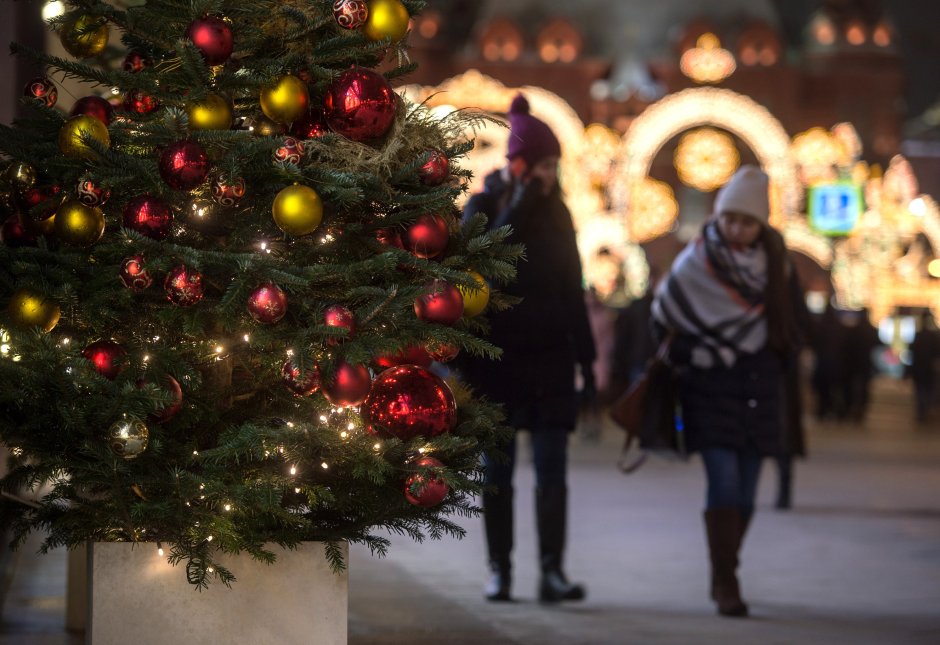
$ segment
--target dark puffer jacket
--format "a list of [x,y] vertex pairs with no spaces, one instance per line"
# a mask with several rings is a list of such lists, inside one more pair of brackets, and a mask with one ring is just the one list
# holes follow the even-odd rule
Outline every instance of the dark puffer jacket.
[[517,280],[505,287],[506,293],[524,298],[522,302],[506,311],[488,314],[492,329],[489,340],[504,350],[500,361],[492,361],[463,356],[459,366],[470,385],[493,400],[510,405],[536,403],[545,406],[545,411],[562,426],[573,430],[576,412],[574,377],[576,364],[590,364],[596,355],[583,297],[581,268],[571,216],[556,190],[548,197],[531,190],[510,195],[511,189],[497,171],[486,178],[484,192],[472,196],[464,210],[464,218],[481,211],[488,215],[490,229],[509,224],[514,230],[508,242],[525,244],[525,259],[518,264]]

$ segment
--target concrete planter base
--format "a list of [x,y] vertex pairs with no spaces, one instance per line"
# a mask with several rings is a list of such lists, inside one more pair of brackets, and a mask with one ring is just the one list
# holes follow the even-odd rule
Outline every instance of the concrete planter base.
[[330,570],[322,543],[309,542],[292,551],[270,546],[278,561],[271,566],[254,560],[247,554],[221,557],[220,561],[238,577],[230,590],[216,581],[206,590],[200,592],[187,582],[183,566],[173,567],[158,555],[155,544],[97,543],[88,545],[88,622],[86,628],[86,643],[93,645],[133,644],[138,645],[275,645],[338,645],[347,643],[348,577],[347,572],[337,575]]

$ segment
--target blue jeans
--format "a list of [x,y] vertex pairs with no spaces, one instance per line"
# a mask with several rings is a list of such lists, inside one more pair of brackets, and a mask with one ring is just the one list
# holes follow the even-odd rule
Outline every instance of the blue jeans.
[[754,449],[747,449],[742,451],[716,446],[701,449],[700,453],[705,467],[707,479],[706,510],[731,507],[740,509],[742,513],[749,513],[753,511],[762,458]]

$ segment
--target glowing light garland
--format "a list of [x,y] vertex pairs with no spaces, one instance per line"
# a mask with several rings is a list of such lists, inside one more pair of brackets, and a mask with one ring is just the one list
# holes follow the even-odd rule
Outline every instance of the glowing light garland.
[[728,50],[721,48],[719,39],[713,33],[705,33],[696,40],[696,47],[687,50],[681,55],[679,67],[682,73],[698,83],[717,83],[725,79],[735,71],[736,67],[734,56]]
[[728,181],[740,165],[740,156],[732,138],[725,133],[710,127],[702,127],[682,135],[674,155],[674,164],[680,180],[685,184],[704,192],[714,191]]

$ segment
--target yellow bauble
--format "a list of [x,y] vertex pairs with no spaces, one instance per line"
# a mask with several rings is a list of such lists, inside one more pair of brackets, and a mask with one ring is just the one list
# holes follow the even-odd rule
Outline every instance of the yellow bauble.
[[463,315],[467,317],[473,317],[478,315],[483,312],[487,305],[489,300],[490,289],[484,278],[478,273],[474,271],[467,272],[480,287],[476,289],[468,288],[458,285],[458,289],[463,296],[464,308]]
[[23,192],[33,187],[36,182],[36,169],[31,165],[22,161],[15,161],[9,165],[4,173],[4,178],[15,191],[19,192]]
[[400,0],[371,0],[369,4],[369,12],[367,20],[362,29],[363,33],[371,40],[376,41],[388,38],[393,41],[397,41],[404,37],[407,32],[410,18],[407,10]]
[[186,106],[190,130],[229,130],[232,124],[233,114],[232,108],[228,101],[219,95],[211,93],[201,100],[189,102]]
[[8,313],[10,321],[16,326],[23,329],[29,329],[35,327],[40,327],[46,332],[50,332],[56,325],[60,316],[60,308],[55,302],[28,288],[23,288],[15,290],[8,304]]
[[275,222],[284,232],[294,236],[300,236],[308,234],[314,231],[322,221],[323,207],[322,202],[317,192],[307,186],[293,185],[280,190],[272,205],[272,214]]
[[70,54],[78,58],[84,58],[94,56],[102,52],[107,44],[109,37],[109,30],[106,20],[102,17],[87,15],[78,15],[64,23],[60,31],[60,38],[63,46]]
[[285,126],[276,122],[262,115],[251,120],[252,133],[257,136],[277,136],[286,133]]
[[71,245],[83,247],[91,246],[101,238],[105,227],[105,219],[100,208],[88,206],[75,199],[70,199],[63,203],[57,210],[55,216],[55,234],[64,242]]
[[110,137],[107,127],[97,118],[85,115],[79,115],[70,118],[61,126],[58,137],[58,145],[60,150],[64,155],[75,158],[94,159],[96,155],[95,150],[83,142],[83,135],[89,136],[105,147],[110,147]]
[[280,77],[274,84],[263,88],[260,94],[260,102],[263,113],[273,121],[286,124],[291,123],[305,114],[309,104],[309,95],[307,87],[299,78],[289,74]]
[[111,425],[108,432],[109,444],[114,454],[125,459],[133,459],[143,453],[147,448],[149,440],[149,429],[142,421],[131,418],[126,418]]

